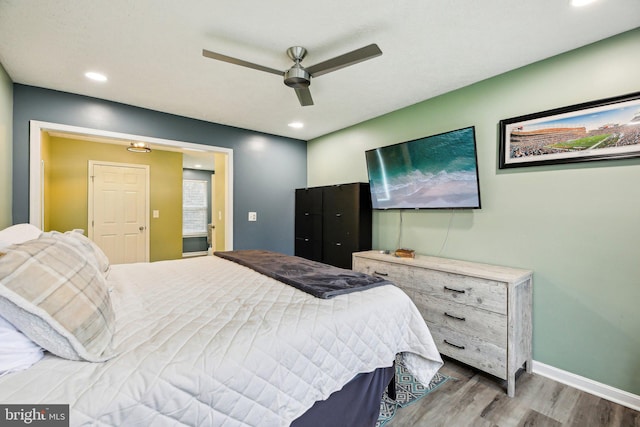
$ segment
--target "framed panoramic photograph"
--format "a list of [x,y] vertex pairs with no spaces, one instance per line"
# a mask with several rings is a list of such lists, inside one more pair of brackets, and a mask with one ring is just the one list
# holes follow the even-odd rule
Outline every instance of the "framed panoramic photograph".
[[590,161],[596,160],[640,157],[640,92],[546,111],[508,119],[500,120],[499,169],[529,166]]

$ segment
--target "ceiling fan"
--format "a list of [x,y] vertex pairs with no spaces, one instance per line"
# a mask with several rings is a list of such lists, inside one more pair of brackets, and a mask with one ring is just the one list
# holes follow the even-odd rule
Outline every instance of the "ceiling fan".
[[378,56],[383,53],[376,44],[371,44],[366,46],[308,67],[302,67],[301,62],[306,55],[307,51],[304,47],[296,46],[287,49],[287,54],[295,63],[289,70],[282,71],[267,67],[207,50],[203,49],[202,54],[206,57],[266,72],[282,76],[284,77],[284,84],[295,89],[296,94],[302,106],[306,106],[313,105],[313,100],[309,88],[311,78],[314,78]]

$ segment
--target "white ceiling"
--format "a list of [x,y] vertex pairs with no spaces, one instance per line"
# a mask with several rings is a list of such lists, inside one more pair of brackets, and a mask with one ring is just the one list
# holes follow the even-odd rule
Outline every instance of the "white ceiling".
[[[601,0],[580,10],[569,6],[569,0],[388,0],[262,1],[248,0],[228,1],[196,0],[174,1],[140,0],[0,0],[0,61],[14,82],[96,97],[203,120],[305,140],[309,140],[487,78],[640,26],[640,0]],[[293,90],[285,86],[279,76],[202,57],[203,48],[283,71],[292,64],[285,52],[289,46],[302,45],[310,51],[302,64],[308,66],[372,43],[377,43],[384,55],[313,79],[310,88],[315,105],[301,108]],[[93,83],[82,75],[89,70],[104,72],[109,80],[105,83]],[[294,130],[286,125],[293,121],[303,121],[306,127]]]

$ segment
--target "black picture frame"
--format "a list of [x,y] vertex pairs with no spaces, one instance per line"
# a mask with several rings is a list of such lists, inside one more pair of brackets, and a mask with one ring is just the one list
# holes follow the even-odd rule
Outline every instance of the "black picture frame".
[[501,120],[499,124],[499,169],[532,166],[640,157],[640,91],[630,94],[583,103],[507,119]]

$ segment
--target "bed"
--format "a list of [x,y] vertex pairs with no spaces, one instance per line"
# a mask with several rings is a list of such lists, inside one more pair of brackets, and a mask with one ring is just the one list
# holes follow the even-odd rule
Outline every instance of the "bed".
[[[309,426],[318,425],[373,426],[376,420],[364,420],[352,402],[377,402],[392,373],[391,367],[398,353],[415,378],[427,384],[443,363],[421,315],[405,293],[388,283],[326,298],[317,297],[239,263],[217,256],[210,256],[149,263],[111,265],[81,233],[44,233],[34,239],[0,249],[0,268],[0,314],[46,352],[33,366],[0,376],[0,404],[69,404],[71,425],[123,426]],[[76,299],[93,301],[97,309],[87,317],[84,333],[57,321],[40,306],[36,309],[16,297],[16,286],[29,287],[57,262],[75,271],[91,284],[84,290],[75,283]],[[36,327],[18,318],[26,314],[48,325]],[[15,277],[21,271],[39,270],[36,279]],[[66,245],[68,252],[62,258],[57,251]],[[41,304],[41,295],[28,304]],[[47,262],[43,251],[56,260]],[[340,414],[344,407],[352,409]]]

